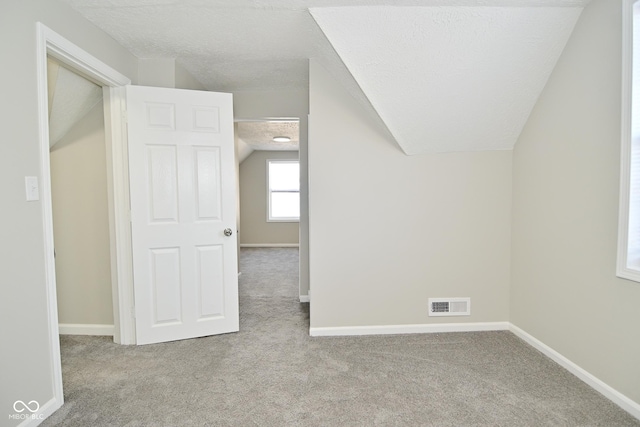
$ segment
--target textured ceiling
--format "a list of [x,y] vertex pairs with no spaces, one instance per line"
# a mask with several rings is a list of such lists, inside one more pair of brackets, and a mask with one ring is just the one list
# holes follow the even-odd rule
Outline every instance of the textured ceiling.
[[[581,9],[589,0],[284,0],[60,0],[67,3],[139,58],[174,58],[209,90],[226,91],[265,90],[308,87],[308,58],[318,58],[328,70],[366,109],[382,129],[389,132],[407,153],[442,150],[509,148],[530,108],[563,46]],[[467,129],[461,136],[479,134],[472,145],[464,138],[462,143],[441,137],[444,128],[452,130]],[[501,119],[506,135],[492,135],[486,128],[495,129]],[[481,96],[487,96],[482,114],[475,116]],[[448,71],[435,60],[453,67],[456,75],[447,78]],[[517,120],[509,122],[517,114],[499,115],[512,107],[518,111]],[[495,16],[486,10],[493,8],[511,9]],[[541,15],[540,19],[526,20],[519,15]],[[542,74],[534,76],[526,67],[530,64]],[[512,98],[494,92],[514,92]],[[471,69],[480,73],[469,79]],[[551,53],[540,54],[547,47]],[[481,58],[486,49],[488,58]],[[515,76],[522,69],[523,76]]]
[[49,122],[50,148],[54,145],[81,119],[102,99],[102,88],[77,74],[60,65],[55,61],[49,58],[48,64]]
[[512,149],[563,49],[582,10],[577,7],[429,7],[373,7],[367,8],[344,7],[311,9],[312,14],[405,153]]
[[[238,137],[251,147],[254,150],[283,151],[297,151],[299,148],[299,125],[298,121],[242,121],[237,123],[237,129]],[[290,138],[291,142],[276,142],[272,139],[277,136],[285,136]]]

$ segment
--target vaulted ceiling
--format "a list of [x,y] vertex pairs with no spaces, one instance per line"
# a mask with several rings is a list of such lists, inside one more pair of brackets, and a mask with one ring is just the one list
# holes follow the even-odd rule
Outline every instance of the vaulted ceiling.
[[226,91],[264,90],[308,87],[308,58],[317,58],[371,114],[372,118],[392,136],[406,154],[429,152],[512,149],[564,47],[587,0],[284,0],[276,2],[267,0],[64,0],[139,58],[174,58],[209,90]]

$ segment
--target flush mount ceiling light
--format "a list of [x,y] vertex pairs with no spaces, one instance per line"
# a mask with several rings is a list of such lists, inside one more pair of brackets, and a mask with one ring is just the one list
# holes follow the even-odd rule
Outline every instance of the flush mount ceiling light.
[[273,137],[273,141],[276,142],[290,142],[291,140],[291,138],[286,136],[275,136],[277,137]]

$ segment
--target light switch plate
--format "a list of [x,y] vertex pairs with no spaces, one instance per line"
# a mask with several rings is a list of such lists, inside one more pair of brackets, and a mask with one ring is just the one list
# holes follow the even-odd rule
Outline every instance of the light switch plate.
[[26,196],[26,201],[35,201],[39,200],[39,189],[38,180],[36,176],[25,176]]

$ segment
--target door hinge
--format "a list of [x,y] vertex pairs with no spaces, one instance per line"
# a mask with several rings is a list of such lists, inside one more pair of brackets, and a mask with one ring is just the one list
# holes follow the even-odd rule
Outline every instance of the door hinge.
[[128,123],[128,117],[127,110],[122,110],[122,117],[121,117],[124,123]]

